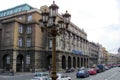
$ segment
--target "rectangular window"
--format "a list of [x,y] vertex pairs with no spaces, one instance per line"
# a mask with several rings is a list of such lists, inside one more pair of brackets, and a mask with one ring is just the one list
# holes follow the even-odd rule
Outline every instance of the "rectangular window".
[[31,47],[31,38],[27,38],[26,45],[27,47]]
[[28,21],[31,21],[32,19],[32,15],[29,15],[28,17]]
[[33,28],[31,26],[27,26],[27,34],[31,34],[32,30],[31,28]]
[[23,45],[23,38],[19,37],[18,44],[19,47],[22,47]]
[[19,27],[19,33],[21,33],[22,35],[23,31],[23,25],[20,24]]

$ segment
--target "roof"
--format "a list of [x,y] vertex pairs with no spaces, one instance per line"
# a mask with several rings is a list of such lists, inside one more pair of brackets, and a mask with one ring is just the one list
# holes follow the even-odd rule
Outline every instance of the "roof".
[[12,8],[7,9],[2,11],[0,11],[0,17],[3,17],[11,15],[19,12],[26,11],[33,9],[35,9],[29,5],[25,3],[26,4],[19,5]]

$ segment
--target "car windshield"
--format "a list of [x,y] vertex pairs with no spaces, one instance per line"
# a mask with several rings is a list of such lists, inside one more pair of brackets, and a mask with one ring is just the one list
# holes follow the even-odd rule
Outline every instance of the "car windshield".
[[80,70],[84,70],[85,68],[86,67],[81,67]]
[[84,73],[84,70],[80,70],[79,73]]
[[47,73],[35,73],[34,76],[37,77],[48,76],[50,75]]

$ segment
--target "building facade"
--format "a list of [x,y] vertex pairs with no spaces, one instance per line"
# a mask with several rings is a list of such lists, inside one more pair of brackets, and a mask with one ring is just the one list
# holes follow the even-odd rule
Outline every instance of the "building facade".
[[107,64],[118,64],[118,62],[119,58],[117,54],[113,54],[109,53],[108,58]]
[[89,63],[91,68],[93,65],[97,65],[98,63],[98,59],[99,55],[98,57],[99,53],[99,45],[93,42],[89,42]]
[[[47,8],[47,6],[42,6],[42,8],[41,9],[37,9],[32,7],[27,4],[22,4],[24,5],[17,6],[13,8],[8,9],[0,12],[0,69],[3,69],[8,70],[12,69],[16,72],[22,72],[20,71],[28,72],[32,70],[38,71],[43,70],[47,70],[50,65],[51,67],[51,62],[52,54],[51,50],[52,46],[52,40],[51,36],[48,36],[46,32],[42,32],[40,26],[39,21],[41,17],[41,11],[43,8]],[[81,29],[71,22],[67,31],[63,34],[59,36],[57,36],[56,41],[56,47],[57,61],[56,59],[57,70],[61,70],[73,67],[76,68],[78,68],[82,66],[86,66],[86,68],[89,64],[89,50],[88,45],[87,34]],[[62,17],[59,13],[58,15],[58,19],[61,19]]]

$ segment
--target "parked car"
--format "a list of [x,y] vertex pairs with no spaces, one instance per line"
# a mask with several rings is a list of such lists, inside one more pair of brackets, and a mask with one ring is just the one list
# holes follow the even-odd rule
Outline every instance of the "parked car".
[[93,68],[91,69],[88,70],[88,71],[90,75],[95,75],[97,73],[95,69]]
[[51,80],[49,74],[50,73],[44,72],[36,72],[34,73],[33,74],[33,79],[30,80]]
[[72,72],[74,72],[74,68],[69,68],[68,70],[67,68],[65,72],[67,73]]
[[101,64],[97,65],[97,66],[101,71],[101,72],[105,71],[105,66]]
[[79,70],[76,74],[77,79],[78,78],[85,77],[89,77],[89,73],[87,69],[83,69]]
[[78,71],[86,69],[85,67],[82,67],[78,69]]
[[109,70],[109,67],[107,66],[105,66],[105,70]]
[[66,71],[64,72],[68,73],[72,72],[71,69],[66,69]]
[[102,72],[100,68],[96,67],[93,69],[95,69],[97,73],[98,73]]
[[58,78],[56,79],[59,80],[71,80],[71,77],[69,77],[59,73],[57,73]]
[[120,64],[118,64],[118,67],[120,67]]

